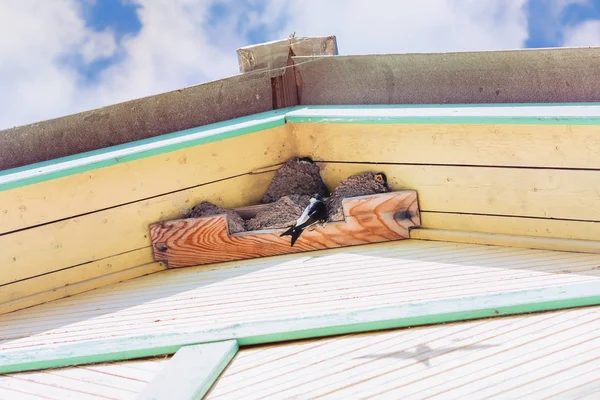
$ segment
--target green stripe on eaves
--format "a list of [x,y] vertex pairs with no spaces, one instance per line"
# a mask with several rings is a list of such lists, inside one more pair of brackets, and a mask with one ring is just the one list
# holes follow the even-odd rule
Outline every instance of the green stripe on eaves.
[[414,303],[405,303],[347,312],[325,313],[311,316],[225,325],[221,327],[193,332],[150,334],[121,338],[109,338],[91,341],[28,348],[26,352],[18,350],[0,352],[0,373],[7,373],[109,361],[115,361],[173,353],[183,346],[229,340],[237,340],[240,345],[248,345],[306,339],[336,335],[470,320],[484,318],[596,305],[600,305],[600,282],[590,282],[569,285],[429,301]]
[[240,136],[283,125],[285,124],[285,115],[283,111],[278,110],[236,119],[159,136],[70,156],[12,169],[0,172],[0,191],[11,189],[109,166],[174,151],[185,148]]
[[[175,151],[180,149],[235,137],[282,125],[287,122],[300,123],[343,123],[366,124],[481,124],[600,125],[600,103],[576,103],[530,104],[522,103],[516,104],[502,103],[500,104],[484,104],[396,105],[342,105],[298,106],[262,113],[168,134],[43,162],[0,172],[0,191],[11,189],[143,158]],[[515,108],[515,114],[530,114],[526,115],[493,116],[494,112],[507,114],[506,108]],[[553,111],[548,115],[535,115],[537,110],[526,110],[535,107]],[[575,115],[582,110],[592,114],[588,117]],[[470,107],[474,114],[481,114],[483,110],[490,115],[468,115]],[[456,109],[457,115],[447,115],[452,108]],[[415,110],[418,115],[410,115],[410,110]],[[555,111],[566,115],[552,115]],[[599,116],[594,115],[597,107]]]

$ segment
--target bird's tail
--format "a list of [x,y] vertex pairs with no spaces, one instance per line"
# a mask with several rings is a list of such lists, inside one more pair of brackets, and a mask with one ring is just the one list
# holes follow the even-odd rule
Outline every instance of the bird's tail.
[[292,226],[286,231],[281,234],[280,237],[288,235],[292,236],[291,237],[291,247],[292,247],[300,236],[303,230],[304,229],[299,228],[296,226]]
[[293,230],[294,231],[295,226],[296,225],[292,226],[286,231],[281,234],[280,233],[280,237],[282,237],[288,235],[292,235]]

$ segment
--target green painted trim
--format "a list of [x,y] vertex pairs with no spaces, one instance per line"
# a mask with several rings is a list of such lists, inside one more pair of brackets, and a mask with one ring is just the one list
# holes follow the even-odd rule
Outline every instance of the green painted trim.
[[[283,125],[288,122],[297,123],[344,123],[367,124],[535,124],[600,125],[600,115],[587,117],[577,116],[470,116],[466,115],[446,116],[426,116],[394,115],[395,110],[415,110],[432,109],[445,110],[450,108],[463,109],[515,108],[542,107],[546,109],[564,107],[600,107],[600,103],[519,103],[515,104],[500,103],[498,104],[458,104],[352,105],[297,106],[253,115],[128,143],[3,171],[0,171],[0,191],[8,190],[45,181],[106,167],[117,164],[166,153],[185,148],[231,138]],[[360,113],[342,115],[344,110],[356,110]],[[383,110],[388,115],[382,115]]]
[[565,107],[579,108],[583,110],[589,107],[600,107],[600,103],[565,103],[543,104],[538,103],[526,104],[508,104],[479,104],[407,105],[330,105],[301,107],[286,113],[286,122],[297,123],[332,123],[375,124],[524,124],[547,125],[600,125],[600,109],[596,111],[599,113],[591,116],[579,115],[572,110],[562,115],[536,115],[535,111],[530,112],[531,115],[518,115],[520,111],[512,115],[481,115],[463,115],[469,112],[455,115],[408,115],[402,110],[441,110],[441,114],[448,113],[444,110],[453,108],[459,110],[470,108],[475,110],[495,108],[502,109],[511,108],[522,109],[533,108],[554,109]]
[[236,340],[225,341],[181,347],[138,396],[138,400],[168,400],[173,399],[192,400],[201,399],[210,389],[238,351],[239,347]]
[[285,122],[296,123],[326,123],[349,124],[466,124],[482,124],[507,125],[511,124],[528,125],[600,125],[600,118],[594,117],[585,118],[577,117],[566,117],[562,118],[550,117],[545,118],[539,117],[536,118],[532,117],[373,117],[369,116],[361,117],[347,117],[325,116],[312,117],[308,116],[287,116]]
[[174,353],[183,346],[229,340],[237,340],[240,345],[246,345],[330,336],[335,335],[470,320],[474,319],[595,305],[600,305],[600,283],[592,282],[579,284],[430,301],[416,303],[400,304],[356,311],[324,314],[310,317],[260,321],[251,323],[229,325],[214,329],[200,330],[195,332],[152,334],[123,338],[114,338],[48,347],[41,346],[22,350],[0,352],[0,373],[7,373],[109,361],[116,361]]
[[278,110],[200,127],[102,149],[12,169],[0,172],[0,191],[7,190],[110,166],[117,164],[166,153],[181,149],[244,135],[279,126],[285,125],[285,116],[282,110]]

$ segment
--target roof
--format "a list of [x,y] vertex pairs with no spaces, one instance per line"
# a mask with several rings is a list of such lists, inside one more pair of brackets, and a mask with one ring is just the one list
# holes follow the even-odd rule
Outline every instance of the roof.
[[[600,48],[563,48],[503,51],[415,54],[362,55],[350,56],[328,55],[319,57],[293,56],[297,101],[301,105],[380,104],[460,104],[593,102],[600,101],[600,94],[594,90],[600,65]],[[138,140],[275,109],[272,71],[260,69],[250,72],[211,82],[55,119],[0,131],[0,171]],[[328,46],[325,51],[337,53],[337,47]]]
[[[104,384],[115,398],[195,398],[245,392],[246,384],[256,388],[254,395],[314,390],[342,394],[435,394],[437,384],[457,394],[497,394],[495,390],[519,393],[541,387],[550,395],[578,390],[578,397],[599,391],[586,372],[574,377],[563,365],[575,371],[595,370],[596,333],[592,328],[600,301],[600,213],[599,202],[600,103],[588,102],[595,60],[587,60],[587,70],[566,56],[590,57],[596,49],[469,53],[435,55],[331,56],[303,59],[296,53],[264,48],[249,54],[273,53],[277,69],[257,63],[238,79],[266,75],[271,110],[160,135],[161,129],[199,117],[191,111],[150,121],[155,136],[106,148],[102,138],[89,145],[98,149],[0,172],[0,262],[0,374],[0,395],[78,397]],[[393,191],[410,190],[418,196],[420,227],[407,232],[411,239],[169,270],[153,256],[148,224],[175,218],[203,199],[230,209],[258,203],[279,165],[294,156],[309,156],[316,160],[325,183],[332,188],[348,175],[374,169],[384,172]],[[143,384],[116,379],[131,360],[164,355],[171,357]],[[21,128],[28,138],[58,134],[56,120]],[[115,125],[73,119],[74,136],[78,127],[114,129]],[[137,113],[122,107],[123,122],[138,126]],[[47,156],[69,151],[69,140],[48,148]],[[310,98],[317,102],[329,99],[344,105],[301,105]],[[418,359],[386,357],[386,346],[403,356],[416,354]],[[360,104],[419,100],[438,104]],[[296,370],[289,360],[315,360]],[[242,104],[233,97],[213,109],[224,113],[224,104]],[[152,119],[156,107],[146,101],[144,113]],[[479,104],[445,104],[450,98]],[[342,386],[329,370],[349,379]],[[94,363],[108,363],[99,377]],[[561,97],[578,103],[547,103]],[[304,373],[319,382],[307,387]],[[574,65],[579,74],[571,76],[566,65]],[[119,127],[112,131],[111,139],[119,139]],[[536,332],[539,324],[551,333]],[[339,353],[341,343],[351,351]],[[299,386],[288,385],[296,377]]]

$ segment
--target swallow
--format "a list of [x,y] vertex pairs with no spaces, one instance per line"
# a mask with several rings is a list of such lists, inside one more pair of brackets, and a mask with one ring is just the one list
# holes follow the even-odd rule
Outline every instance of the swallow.
[[287,235],[291,236],[291,248],[305,229],[317,223],[326,221],[327,213],[325,202],[320,194],[314,194],[311,198],[309,204],[305,209],[294,225],[280,235],[282,237]]

